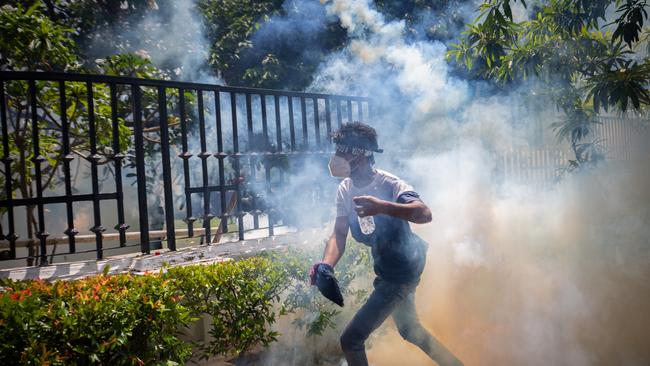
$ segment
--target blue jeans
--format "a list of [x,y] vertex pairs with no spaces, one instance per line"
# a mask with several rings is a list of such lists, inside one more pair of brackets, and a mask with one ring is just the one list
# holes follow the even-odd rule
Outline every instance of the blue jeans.
[[399,332],[404,339],[418,346],[433,360],[442,366],[458,366],[463,364],[456,357],[439,342],[420,324],[415,308],[414,295],[418,282],[404,284],[392,283],[377,277],[374,282],[374,290],[367,301],[355,315],[344,331],[340,339],[342,348],[349,366],[364,366],[368,365],[365,349],[365,342],[371,333],[379,327],[389,315],[392,315]]

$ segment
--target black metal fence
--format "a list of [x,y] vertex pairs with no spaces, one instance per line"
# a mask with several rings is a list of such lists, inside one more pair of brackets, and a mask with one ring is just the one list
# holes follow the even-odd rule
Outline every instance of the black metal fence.
[[[87,250],[102,259],[106,250],[135,246],[143,253],[149,253],[154,242],[164,238],[169,249],[175,251],[180,232],[185,237],[200,237],[203,243],[209,244],[222,234],[237,230],[239,241],[246,237],[245,216],[252,217],[253,229],[259,231],[261,218],[266,218],[266,235],[273,236],[276,225],[285,225],[277,197],[282,189],[287,189],[295,162],[316,157],[324,158],[332,152],[326,136],[344,121],[362,120],[371,113],[370,100],[359,97],[245,88],[182,82],[94,75],[30,72],[0,72],[0,104],[3,170],[0,183],[4,185],[0,199],[0,244],[3,260],[27,259],[30,264],[47,265],[54,256],[82,252],[77,246],[81,231],[88,231],[95,247]],[[49,206],[61,207],[60,228],[45,221]],[[89,171],[82,180],[91,190],[83,193],[77,176],[82,165]],[[163,218],[165,227],[151,228],[152,209]],[[67,243],[67,250],[47,252],[48,246],[58,242]],[[86,222],[75,216],[80,207],[87,209],[91,205]],[[137,211],[137,230],[127,218],[127,210]],[[135,198],[127,195],[130,181],[133,185]],[[107,214],[114,226],[106,228]],[[25,248],[26,254],[20,256],[16,248]],[[19,225],[27,238],[19,235]]]

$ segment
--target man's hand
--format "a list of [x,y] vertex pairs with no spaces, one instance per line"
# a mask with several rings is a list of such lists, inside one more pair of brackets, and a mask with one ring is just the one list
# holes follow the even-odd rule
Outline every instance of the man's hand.
[[319,266],[326,266],[333,274],[334,270],[332,266],[327,263],[323,262],[318,262],[313,265],[309,270],[310,282],[311,286],[316,285],[316,277]]
[[317,262],[319,263],[314,263],[314,265],[309,268],[309,284],[313,286],[317,285],[316,284],[316,273],[318,270],[318,266],[322,265],[320,264],[326,264],[323,262]]
[[386,201],[377,198],[372,196],[366,195],[362,196],[358,196],[353,198],[355,205],[355,210],[359,217],[372,216],[381,213],[383,213],[383,209],[386,203]]
[[427,223],[432,220],[431,213],[428,207],[422,201],[417,200],[407,203],[401,203],[385,201],[372,196],[365,195],[352,198],[355,204],[355,210],[359,217],[371,216],[378,214],[383,214],[403,219],[415,223]]
[[316,275],[318,267],[323,262],[320,262],[316,263],[311,267],[309,271],[310,283],[312,286],[316,285]]

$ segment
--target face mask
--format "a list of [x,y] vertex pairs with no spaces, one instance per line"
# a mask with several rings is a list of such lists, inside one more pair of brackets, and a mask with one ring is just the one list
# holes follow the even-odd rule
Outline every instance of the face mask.
[[328,166],[329,170],[332,177],[341,178],[346,178],[350,176],[351,171],[351,167],[349,162],[345,159],[341,157],[335,155],[331,157]]

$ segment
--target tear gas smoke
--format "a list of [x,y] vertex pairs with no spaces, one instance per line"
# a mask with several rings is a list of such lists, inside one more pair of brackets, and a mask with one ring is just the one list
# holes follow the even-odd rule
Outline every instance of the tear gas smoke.
[[[155,66],[173,69],[176,78],[185,81],[212,83],[220,83],[219,79],[211,75],[206,68],[209,55],[209,45],[205,37],[203,20],[195,9],[195,0],[179,0],[170,2],[168,7],[159,8],[154,0],[150,3],[150,9],[142,19],[138,18],[132,19],[133,25],[131,29],[110,28],[101,30],[95,33],[85,52],[93,57],[103,57],[119,52],[133,52],[142,57],[150,59]],[[128,7],[128,0],[122,3]]]
[[[490,165],[481,148],[470,145],[460,145],[455,151],[411,160],[407,166],[437,217],[433,224],[417,229],[430,243],[428,262],[417,297],[420,316],[432,331],[445,342],[469,365],[542,365],[643,364],[649,360],[648,343],[643,334],[649,323],[642,314],[644,308],[650,305],[650,290],[645,280],[650,272],[649,227],[650,209],[650,165],[640,152],[634,161],[608,163],[588,173],[570,177],[552,190],[537,193],[523,187],[498,187],[489,176]],[[399,361],[411,365],[430,365],[429,361],[392,332],[374,344],[369,355],[376,365],[392,365],[399,353]]]
[[[608,161],[589,171],[571,175],[547,190],[538,190],[498,178],[496,153],[533,146],[539,138],[533,131],[547,130],[554,114],[551,106],[530,112],[516,89],[507,96],[478,96],[475,85],[452,76],[445,58],[445,43],[405,37],[405,22],[388,20],[367,0],[344,0],[322,1],[323,7],[314,7],[312,2],[296,0],[290,4],[301,9],[300,17],[289,11],[275,20],[274,26],[302,32],[301,38],[319,31],[304,21],[304,12],[313,10],[315,19],[338,18],[350,37],[349,46],[328,56],[321,64],[310,90],[329,93],[367,95],[374,99],[372,125],[378,129],[380,144],[387,152],[378,157],[378,166],[392,171],[414,185],[434,213],[434,222],[414,229],[430,243],[427,266],[416,296],[419,314],[425,326],[468,365],[572,365],[611,364],[638,365],[650,363],[650,341],[646,336],[650,321],[645,315],[650,305],[650,162],[643,138],[629,144],[640,149],[627,161]],[[389,323],[372,338],[368,352],[372,365],[433,365],[420,350],[400,338]],[[329,199],[282,201],[296,212],[331,212],[334,196]],[[324,159],[322,169],[311,167],[293,179],[293,193],[317,180],[328,183]],[[318,341],[290,328],[284,329],[280,343],[303,344],[306,352]],[[265,365],[283,364],[287,357],[267,354]],[[526,10],[514,8],[515,17],[523,18]],[[407,149],[412,151],[407,155],[398,153]],[[422,20],[436,14],[424,14]]]
[[[451,76],[444,58],[446,47],[438,42],[406,41],[403,21],[388,21],[366,0],[346,1],[336,0],[326,3],[327,11],[338,16],[352,39],[348,48],[330,56],[322,65],[312,89],[328,92],[365,94],[374,97],[377,108],[372,121],[388,154],[410,147],[436,151],[397,157],[402,167],[394,172],[410,181],[422,195],[434,213],[434,223],[414,228],[430,243],[427,266],[417,293],[418,312],[427,328],[469,365],[572,365],[615,364],[638,365],[650,362],[650,344],[643,332],[650,325],[642,310],[650,307],[650,288],[645,280],[650,272],[650,165],[643,137],[630,143],[637,153],[631,160],[607,162],[590,171],[569,176],[550,189],[538,191],[495,178],[496,161],[493,152],[532,145],[535,137],[526,126],[541,122],[525,112],[516,89],[507,97],[479,97],[472,94],[473,86]],[[369,352],[370,362],[376,365],[429,365],[433,363],[418,349],[402,340],[391,326],[383,334],[373,339]],[[554,115],[550,107],[542,116]],[[545,129],[553,120],[541,121]]]

